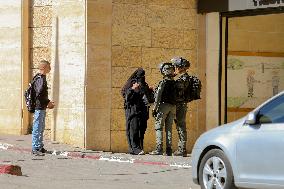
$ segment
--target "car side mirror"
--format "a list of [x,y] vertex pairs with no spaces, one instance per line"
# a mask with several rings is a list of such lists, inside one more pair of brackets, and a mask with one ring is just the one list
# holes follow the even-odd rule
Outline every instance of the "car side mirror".
[[245,119],[245,124],[252,125],[256,124],[256,113],[254,112],[250,112],[247,116],[246,121]]

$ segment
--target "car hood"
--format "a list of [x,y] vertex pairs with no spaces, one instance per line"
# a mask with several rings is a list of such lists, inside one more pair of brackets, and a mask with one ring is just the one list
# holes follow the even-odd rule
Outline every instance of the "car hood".
[[194,148],[202,148],[203,145],[209,145],[206,143],[214,143],[214,140],[219,139],[217,138],[223,137],[227,138],[231,135],[238,133],[238,128],[239,128],[243,125],[245,121],[245,117],[244,117],[240,119],[223,125],[219,126],[204,133],[198,138],[194,146]]

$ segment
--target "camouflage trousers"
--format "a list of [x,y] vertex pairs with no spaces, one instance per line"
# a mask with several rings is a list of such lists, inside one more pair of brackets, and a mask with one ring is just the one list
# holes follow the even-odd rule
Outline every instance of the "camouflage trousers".
[[172,126],[174,118],[175,118],[176,106],[171,104],[165,103],[161,103],[157,111],[157,116],[155,117],[155,121],[156,141],[156,150],[161,151],[163,148],[163,127],[165,127],[166,137],[166,146],[167,148],[171,148],[172,144]]
[[186,150],[187,134],[186,126],[186,122],[187,104],[185,103],[178,103],[176,106],[176,127],[178,134],[179,139],[178,146],[178,150],[181,151]]

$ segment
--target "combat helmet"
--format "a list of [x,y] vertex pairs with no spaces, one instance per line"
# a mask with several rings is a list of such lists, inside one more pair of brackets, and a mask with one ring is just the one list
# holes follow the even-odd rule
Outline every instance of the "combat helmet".
[[186,68],[190,67],[190,62],[188,60],[181,57],[175,57],[171,59],[171,61],[175,67]]
[[165,76],[169,76],[173,75],[173,74],[175,70],[175,68],[173,64],[169,62],[162,62],[160,65],[160,70],[161,74]]

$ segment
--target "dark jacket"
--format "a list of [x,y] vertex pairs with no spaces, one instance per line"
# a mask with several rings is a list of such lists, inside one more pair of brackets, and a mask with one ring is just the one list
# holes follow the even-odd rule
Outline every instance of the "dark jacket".
[[41,74],[37,74],[35,77],[34,87],[35,95],[35,109],[38,110],[44,110],[46,109],[48,104],[51,101],[48,98],[48,89],[47,85],[46,76]]
[[136,92],[132,89],[130,88],[126,91],[125,108],[128,114],[128,119],[132,119],[134,115],[135,116],[140,116],[146,119],[146,121],[149,117],[149,115],[148,108],[143,99],[144,93],[140,90]]

